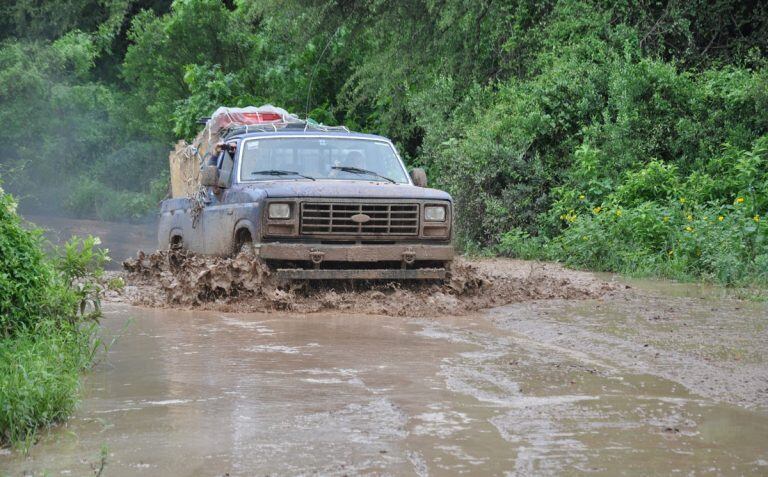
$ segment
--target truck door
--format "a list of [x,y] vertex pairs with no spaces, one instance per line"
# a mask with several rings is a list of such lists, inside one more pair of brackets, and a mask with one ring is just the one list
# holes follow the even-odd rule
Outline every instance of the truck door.
[[215,158],[216,165],[219,170],[219,180],[218,187],[210,187],[208,193],[210,201],[204,208],[202,212],[202,229],[205,254],[224,256],[232,253],[234,246],[234,229],[237,218],[236,205],[228,201],[228,191],[232,183],[237,146],[237,142],[230,142]]

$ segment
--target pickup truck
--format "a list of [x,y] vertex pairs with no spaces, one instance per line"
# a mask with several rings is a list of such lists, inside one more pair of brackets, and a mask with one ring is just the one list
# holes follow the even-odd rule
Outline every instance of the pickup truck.
[[238,127],[228,131],[201,166],[199,191],[194,196],[169,199],[162,201],[158,235],[161,248],[184,249],[206,255],[229,256],[248,246],[281,279],[360,279],[364,280],[445,279],[454,255],[452,240],[453,201],[448,193],[427,187],[424,170],[414,169],[409,173],[391,141],[381,136],[351,132],[345,128],[321,127],[299,121],[279,127],[272,125]]

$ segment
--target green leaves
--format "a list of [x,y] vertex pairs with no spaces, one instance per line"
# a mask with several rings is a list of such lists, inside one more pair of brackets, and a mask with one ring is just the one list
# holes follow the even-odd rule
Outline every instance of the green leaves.
[[0,193],[0,337],[11,336],[34,327],[37,323],[47,320],[76,323],[85,318],[98,317],[100,288],[96,281],[101,275],[103,265],[108,258],[107,251],[98,248],[99,240],[93,237],[82,239],[74,238],[67,243],[58,258],[50,260],[42,253],[41,232],[24,228],[15,212],[14,202],[10,195]]
[[98,280],[103,271],[102,266],[108,258],[106,250],[99,249],[100,241],[94,237],[70,239],[60,252],[60,256],[52,260],[43,255],[40,231],[23,226],[15,211],[15,200],[0,189],[0,444],[31,445],[37,428],[66,418],[72,411],[77,400],[80,373],[93,360],[95,328],[84,321],[97,319],[100,315],[100,287]]
[[726,144],[721,154],[710,159],[705,168],[713,174],[696,170],[687,176],[676,165],[652,161],[643,168],[625,173],[616,190],[597,200],[568,187],[558,189],[559,199],[550,213],[561,211],[563,231],[549,242],[542,254],[574,266],[642,275],[648,274],[687,279],[705,279],[728,285],[768,284],[768,275],[762,266],[768,256],[768,231],[762,222],[768,203],[768,188],[754,188],[755,183],[764,184],[768,168],[762,166],[766,158],[764,145],[768,135],[756,139],[751,150],[743,150]]

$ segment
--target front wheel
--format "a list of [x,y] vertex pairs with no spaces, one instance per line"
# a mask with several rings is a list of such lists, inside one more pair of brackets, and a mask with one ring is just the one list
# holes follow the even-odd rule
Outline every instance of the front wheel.
[[253,242],[251,234],[249,230],[245,228],[242,228],[237,231],[234,238],[233,255],[236,255],[244,251],[249,251],[253,250]]
[[172,251],[179,251],[184,249],[184,246],[183,237],[179,235],[174,235],[171,239],[169,245],[169,249]]

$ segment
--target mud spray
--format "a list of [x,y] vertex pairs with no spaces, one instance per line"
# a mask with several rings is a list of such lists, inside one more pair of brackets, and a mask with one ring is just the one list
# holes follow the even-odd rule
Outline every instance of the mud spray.
[[305,281],[282,284],[276,282],[265,264],[246,250],[231,258],[199,256],[186,251],[162,251],[149,254],[139,252],[136,258],[125,260],[123,276],[127,285],[121,290],[107,293],[107,300],[146,306],[210,309],[222,311],[257,311],[284,310],[304,313],[337,310],[362,313],[417,316],[460,315],[480,309],[524,301],[555,298],[570,299],[594,298],[618,291],[622,286],[600,280],[590,274],[567,270],[557,265],[501,259],[472,261],[458,260],[453,265],[450,280],[443,283],[431,282],[316,282]]

